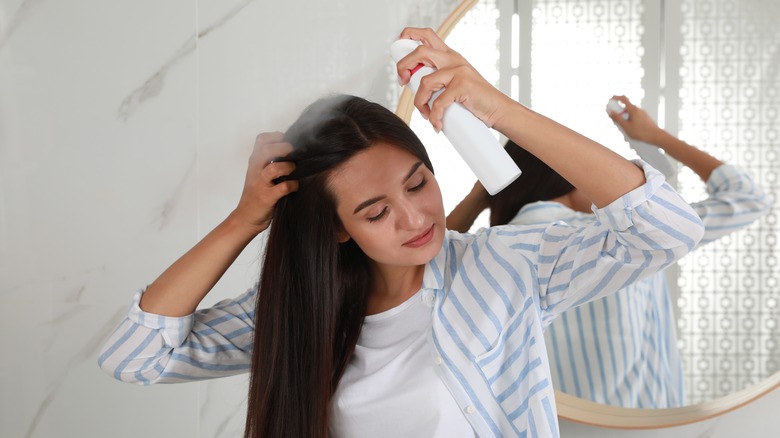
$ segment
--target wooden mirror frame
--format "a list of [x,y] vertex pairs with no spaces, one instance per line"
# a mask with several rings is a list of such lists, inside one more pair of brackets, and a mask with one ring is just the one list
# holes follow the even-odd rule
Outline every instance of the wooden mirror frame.
[[[705,420],[727,413],[747,404],[780,387],[780,373],[779,371],[758,384],[746,389],[721,398],[677,408],[648,409],[616,407],[597,403],[555,390],[556,405],[559,417],[568,421],[595,426],[619,429],[653,429],[679,426]],[[436,32],[444,40],[461,19],[477,4],[479,0],[463,0],[447,17]],[[409,125],[414,108],[413,96],[409,88],[405,87],[400,97],[395,113]]]

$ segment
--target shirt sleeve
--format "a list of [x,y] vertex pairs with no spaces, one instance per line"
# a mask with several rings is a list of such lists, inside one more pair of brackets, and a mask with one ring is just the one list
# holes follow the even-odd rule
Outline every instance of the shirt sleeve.
[[201,309],[190,315],[182,317],[168,317],[145,312],[138,306],[144,290],[136,292],[127,315],[102,347],[97,363],[104,371],[118,380],[137,384],[172,383],[208,379],[233,375],[249,371],[253,346],[254,312],[258,285],[254,286],[239,297],[221,301],[212,307]]
[[710,243],[730,233],[748,226],[765,214],[770,210],[772,203],[762,189],[755,183],[747,172],[740,168],[729,164],[724,164],[715,169],[711,174],[707,182],[707,188],[708,198],[703,201],[691,204],[704,223],[705,232],[700,244]]
[[552,319],[566,310],[612,293],[640,279],[662,270],[692,250],[703,236],[703,223],[691,207],[666,183],[662,174],[638,159],[636,164],[644,170],[647,182],[600,209],[594,207],[594,221],[584,225],[571,225],[561,221],[502,231],[504,243],[521,252],[536,267],[538,299],[543,325],[548,325]]

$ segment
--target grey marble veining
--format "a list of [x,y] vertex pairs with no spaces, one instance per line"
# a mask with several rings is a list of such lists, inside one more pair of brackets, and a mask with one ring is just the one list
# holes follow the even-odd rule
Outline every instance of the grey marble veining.
[[197,42],[194,37],[181,45],[161,67],[138,87],[122,100],[117,110],[117,117],[123,121],[127,121],[137,110],[142,104],[160,94],[164,86],[165,78],[170,69],[174,67],[179,61],[194,51]]
[[45,3],[45,0],[24,0],[19,7],[13,16],[8,20],[8,24],[1,29],[0,30],[0,51],[8,41],[11,39],[13,34],[19,26],[31,18],[43,3]]
[[244,0],[215,22],[202,30],[198,31],[194,37],[186,41],[165,61],[161,67],[126,97],[122,101],[119,106],[117,111],[117,115],[120,120],[126,121],[136,112],[139,107],[147,101],[159,95],[162,91],[164,87],[165,78],[169,71],[183,59],[195,51],[198,41],[228,22],[255,0]]
[[718,427],[719,419],[716,419],[706,426],[705,430],[704,430],[697,435],[698,438],[712,438],[716,433],[718,429]]
[[173,192],[163,204],[160,208],[157,218],[155,221],[158,225],[158,230],[162,230],[168,226],[171,220],[172,215],[181,197],[181,194],[186,186],[193,176],[196,165],[195,157],[193,157],[183,176]]
[[59,394],[61,388],[67,376],[75,367],[78,364],[86,362],[93,363],[98,351],[105,339],[107,335],[125,316],[127,311],[125,306],[118,309],[94,334],[82,347],[74,352],[71,357],[61,360],[64,365],[58,369],[53,378],[48,379],[48,382],[46,394],[39,404],[36,410],[24,436],[29,437],[35,436],[34,434],[37,428],[47,413],[53,401]]

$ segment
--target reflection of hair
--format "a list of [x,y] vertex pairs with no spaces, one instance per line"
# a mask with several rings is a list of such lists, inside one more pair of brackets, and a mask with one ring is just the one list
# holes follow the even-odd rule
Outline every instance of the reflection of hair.
[[501,225],[509,223],[523,206],[532,202],[553,199],[571,192],[575,187],[542,161],[526,150],[518,146],[510,140],[506,143],[505,148],[514,161],[518,164],[522,172],[518,178],[503,190],[490,198],[490,226]]
[[353,96],[335,96],[322,99],[309,106],[285,134],[286,140],[293,145],[293,151],[283,160],[295,162],[296,168],[289,178],[299,180],[299,189],[279,200],[274,211],[261,277],[256,309],[254,344],[245,437],[323,437],[327,435],[329,403],[355,347],[363,321],[370,280],[369,259],[352,240],[340,244],[336,238],[341,226],[336,210],[336,201],[328,186],[328,178],[333,169],[376,142],[388,143],[414,154],[432,171],[432,166],[423,145],[410,128],[393,113],[377,104]]

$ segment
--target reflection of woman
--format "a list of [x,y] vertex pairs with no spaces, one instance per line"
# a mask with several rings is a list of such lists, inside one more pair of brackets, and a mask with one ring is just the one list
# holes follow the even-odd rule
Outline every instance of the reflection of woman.
[[[689,251],[703,233],[699,219],[651,168],[647,172],[597,144],[511,101],[484,81],[462,57],[450,50],[431,30],[406,29],[400,37],[422,40],[425,44],[397,64],[403,81],[408,81],[410,69],[422,62],[439,68],[418,89],[418,107],[438,129],[445,104],[459,100],[484,121],[538,154],[593,199],[604,222],[581,228],[558,225],[490,230],[473,236],[446,231],[441,195],[423,146],[410,129],[390,111],[356,97],[333,97],[312,104],[285,134],[261,134],[249,164],[244,194],[229,217],[136,297],[128,317],[105,344],[98,362],[117,379],[136,383],[177,382],[223,376],[251,370],[246,436],[478,436],[557,435],[556,415],[542,328],[564,309],[608,293],[636,277],[652,274]],[[197,305],[249,241],[272,223],[259,285],[238,298],[195,311]],[[419,103],[444,84],[447,89],[432,108]],[[597,171],[609,184],[596,184],[587,173]],[[561,292],[565,284],[577,286]]]
[[[684,402],[682,367],[676,343],[676,334],[670,298],[664,275],[659,273],[634,283],[615,294],[563,313],[546,331],[545,336],[554,385],[564,392],[598,402],[617,406],[655,408],[681,406]],[[624,97],[615,97],[625,104],[629,115],[628,121],[615,114],[610,115],[630,138],[657,146],[698,174],[707,184],[708,198],[691,205],[705,224],[704,244],[752,223],[769,210],[769,201],[747,173],[679,140],[658,127],[647,114]],[[483,208],[490,208],[490,224],[542,224],[560,221],[576,226],[590,225],[599,219],[591,211],[591,201],[551,168],[523,149],[508,145],[508,151],[524,172],[519,179],[491,199],[479,184],[447,218],[449,228],[466,231]]]

